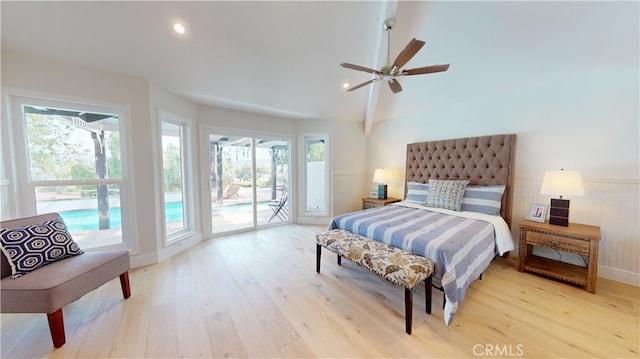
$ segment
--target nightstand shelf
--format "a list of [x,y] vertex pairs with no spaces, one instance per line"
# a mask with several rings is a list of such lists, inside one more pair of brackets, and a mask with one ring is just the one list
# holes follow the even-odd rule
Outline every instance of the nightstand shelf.
[[587,272],[587,268],[546,258],[534,255],[528,257],[524,266],[524,270],[561,280],[569,282],[582,286],[586,285]]
[[395,198],[380,199],[371,197],[367,197],[369,198],[362,198],[362,209],[376,208],[385,206],[391,203],[393,203],[401,201],[401,199]]
[[[546,276],[578,285],[589,292],[594,293],[597,276],[598,246],[600,239],[600,227],[574,223],[566,227],[524,220],[520,224],[520,233],[518,271],[526,271]],[[559,251],[577,254],[586,258],[586,267],[581,266],[533,255],[533,246],[548,248]]]

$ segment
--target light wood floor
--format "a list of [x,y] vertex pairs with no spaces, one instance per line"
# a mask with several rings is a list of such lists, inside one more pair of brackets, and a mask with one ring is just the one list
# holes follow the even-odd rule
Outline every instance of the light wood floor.
[[323,250],[321,275],[315,273],[315,234],[324,228],[317,226],[290,225],[250,233],[209,240],[156,265],[134,269],[130,273],[132,296],[124,302],[117,278],[64,308],[67,342],[61,349],[53,350],[45,314],[2,314],[1,358],[91,358],[114,357],[126,358],[231,357],[489,357],[583,357],[606,358],[639,357],[639,289],[599,278],[595,295],[563,283],[515,271],[515,259],[495,259],[480,281],[473,282],[451,326],[445,326],[442,317],[442,293],[434,290],[433,313],[429,316],[424,311],[424,287],[418,285],[414,298],[413,335],[405,335],[403,289],[387,282],[370,272],[347,261],[339,268],[332,253]]

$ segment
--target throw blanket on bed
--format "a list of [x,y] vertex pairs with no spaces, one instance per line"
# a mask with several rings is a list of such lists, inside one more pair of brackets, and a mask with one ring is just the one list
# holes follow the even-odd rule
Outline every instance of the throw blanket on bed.
[[344,229],[372,239],[377,240],[431,259],[435,264],[434,278],[440,279],[446,300],[443,318],[448,326],[457,310],[458,304],[464,297],[467,288],[487,267],[496,254],[501,254],[514,248],[510,232],[503,218],[470,212],[457,212],[424,207],[406,202],[349,213],[335,217],[330,224],[329,229]]

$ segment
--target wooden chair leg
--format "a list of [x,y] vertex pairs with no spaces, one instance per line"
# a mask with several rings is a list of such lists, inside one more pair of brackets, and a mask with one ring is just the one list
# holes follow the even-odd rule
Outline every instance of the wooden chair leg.
[[425,290],[426,306],[425,304],[427,314],[431,314],[431,310],[432,310],[431,306],[432,302],[432,278],[430,274],[425,280]]
[[319,273],[320,273],[321,254],[322,246],[319,244],[317,244],[316,247],[316,272]]
[[405,313],[406,329],[406,333],[410,335],[412,331],[412,309],[413,289],[411,288],[405,288]]
[[128,271],[123,273],[120,276],[120,281],[123,294],[123,296],[125,299],[129,298],[131,294],[130,289],[130,285],[129,280]]
[[63,316],[62,307],[54,312],[50,313],[47,313],[47,315],[50,331],[54,347],[59,348],[66,343]]

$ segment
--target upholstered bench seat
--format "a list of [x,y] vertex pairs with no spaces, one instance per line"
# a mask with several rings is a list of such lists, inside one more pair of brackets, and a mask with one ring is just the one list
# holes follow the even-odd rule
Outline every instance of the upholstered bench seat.
[[320,263],[322,246],[337,254],[338,263],[340,266],[342,257],[354,262],[372,271],[387,280],[405,287],[405,308],[406,330],[407,334],[411,334],[412,318],[412,307],[413,287],[424,281],[426,293],[426,312],[430,314],[431,310],[431,275],[434,269],[434,263],[428,259],[389,245],[340,229],[336,229],[321,233],[316,235],[317,253],[316,273],[320,273]]

